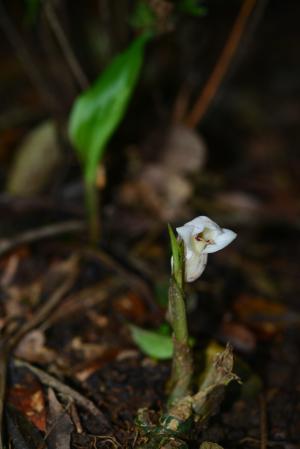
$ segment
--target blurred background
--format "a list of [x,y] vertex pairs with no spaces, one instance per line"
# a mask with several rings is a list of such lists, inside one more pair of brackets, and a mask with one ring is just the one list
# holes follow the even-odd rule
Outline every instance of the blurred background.
[[[231,0],[183,1],[151,0],[147,1],[113,0],[72,1],[68,0],[0,0],[0,7],[0,239],[13,239],[20,233],[53,223],[85,219],[84,188],[81,164],[68,133],[68,122],[74,101],[96,80],[115,55],[124,50],[141,31],[155,23],[155,35],[147,45],[141,73],[121,122],[107,144],[105,155],[98,168],[96,183],[100,195],[101,247],[129,273],[142,279],[161,308],[165,302],[169,272],[169,254],[166,224],[180,225],[198,215],[206,215],[238,233],[237,241],[223,252],[212,256],[205,274],[190,290],[190,324],[193,335],[202,342],[212,338],[223,344],[229,340],[247,366],[248,390],[214,422],[206,437],[216,441],[225,441],[233,447],[259,446],[261,407],[266,407],[268,419],[268,438],[273,448],[295,448],[300,437],[299,394],[300,294],[298,260],[299,255],[300,91],[300,30],[299,25],[300,3],[292,0]],[[19,263],[11,275],[7,268],[8,258],[2,262],[2,285],[31,283],[45,271],[48,263],[69,252],[57,243],[15,253]],[[86,341],[98,342],[99,322],[90,314],[86,324],[76,321],[47,334],[47,345],[64,353],[64,364],[71,364],[70,345],[78,331]],[[151,328],[161,323],[164,313],[156,310],[149,316],[131,284],[134,295],[119,296],[111,311],[114,331],[126,319]],[[82,285],[105,279],[112,265],[102,260],[100,268],[90,261],[84,269]],[[88,354],[72,345],[72,354],[77,354],[75,373],[81,373]],[[101,374],[103,383],[115,355],[101,356],[97,353],[90,356],[108,369]],[[127,332],[125,339],[113,344],[130,345]],[[263,390],[263,404],[255,395]],[[87,324],[98,327],[94,334]],[[10,313],[3,301],[3,313]],[[75,243],[86,241],[82,235]]]

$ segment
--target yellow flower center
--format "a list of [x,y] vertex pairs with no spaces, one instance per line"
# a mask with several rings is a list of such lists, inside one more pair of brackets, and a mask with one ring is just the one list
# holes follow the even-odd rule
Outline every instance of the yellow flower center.
[[214,244],[215,243],[213,239],[212,238],[212,231],[208,228],[203,228],[205,229],[201,232],[197,234],[192,237],[192,246],[194,251],[198,254],[202,253],[206,246],[210,244]]

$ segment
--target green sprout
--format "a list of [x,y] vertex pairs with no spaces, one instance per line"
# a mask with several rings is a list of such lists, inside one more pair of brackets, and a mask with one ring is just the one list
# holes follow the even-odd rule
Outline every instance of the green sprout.
[[92,241],[98,241],[100,229],[98,203],[99,199],[96,185],[97,171],[109,141],[124,116],[139,76],[143,61],[145,44],[149,40],[150,34],[142,34],[133,41],[127,49],[117,56],[113,60],[94,83],[76,99],[71,111],[69,122],[69,134],[82,166],[84,175],[86,203],[88,213],[90,236]]

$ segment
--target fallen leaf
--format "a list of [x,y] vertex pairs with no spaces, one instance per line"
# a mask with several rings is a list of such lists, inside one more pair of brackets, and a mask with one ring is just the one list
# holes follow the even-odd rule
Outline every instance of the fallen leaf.
[[46,420],[45,401],[43,392],[42,388],[40,384],[37,380],[32,377],[29,382],[25,382],[26,378],[24,378],[24,385],[17,384],[9,389],[7,398],[8,402],[14,406],[18,410],[34,425],[40,430],[44,432],[46,429]]
[[220,331],[220,337],[223,342],[227,342],[231,344],[235,348],[240,351],[248,353],[254,351],[256,347],[256,338],[253,332],[249,329],[243,324],[231,321],[224,321],[221,326]]
[[30,196],[42,192],[47,185],[51,180],[62,158],[60,149],[57,140],[56,129],[53,121],[46,121],[35,128],[27,135],[17,150],[17,154],[10,171],[8,175],[7,184],[6,188],[9,193],[20,196]]
[[36,363],[51,363],[57,356],[56,352],[45,345],[45,336],[43,332],[39,330],[33,330],[24,337],[18,345],[15,351],[15,355],[20,358],[29,362]]
[[37,449],[45,447],[44,437],[43,436],[38,429],[34,426],[30,420],[26,419],[26,417],[15,408],[13,406],[9,405],[7,409],[6,417],[7,427],[10,442],[9,447],[13,447],[15,449]]
[[285,305],[260,297],[254,297],[243,294],[235,302],[233,308],[239,320],[246,324],[255,331],[258,337],[263,338],[270,338],[288,327],[299,325],[300,321],[300,315],[293,311],[288,309]]
[[162,150],[162,163],[164,167],[173,172],[184,175],[189,174],[198,173],[205,165],[207,149],[204,141],[196,131],[181,124],[172,127],[169,132],[166,142]]
[[66,411],[58,400],[52,388],[48,388],[48,393],[49,413],[47,423],[47,444],[49,449],[70,449],[71,438],[71,434],[74,429],[74,426],[70,417]]
[[144,321],[147,315],[146,307],[145,306],[145,302],[137,295],[129,291],[127,294],[114,299],[113,303],[113,307],[115,311],[123,316],[127,319],[135,322],[140,323]]

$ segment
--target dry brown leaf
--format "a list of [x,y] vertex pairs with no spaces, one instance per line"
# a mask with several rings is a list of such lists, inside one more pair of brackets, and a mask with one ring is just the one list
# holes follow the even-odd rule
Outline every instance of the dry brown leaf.
[[44,432],[46,429],[46,420],[45,401],[43,391],[39,382],[35,378],[30,378],[30,382],[25,382],[21,385],[17,384],[10,388],[8,392],[7,400],[17,409],[26,416],[29,421],[33,424],[40,430]]
[[15,351],[15,355],[20,358],[29,362],[36,363],[50,363],[54,361],[57,357],[56,352],[51,349],[46,347],[45,342],[45,336],[43,332],[39,330],[33,330],[24,337],[17,347]]
[[49,413],[47,421],[47,431],[48,435],[47,440],[47,445],[49,449],[70,449],[71,438],[71,434],[74,429],[74,426],[70,417],[66,411],[62,406],[58,400],[55,394],[53,389],[49,388],[48,393]]

